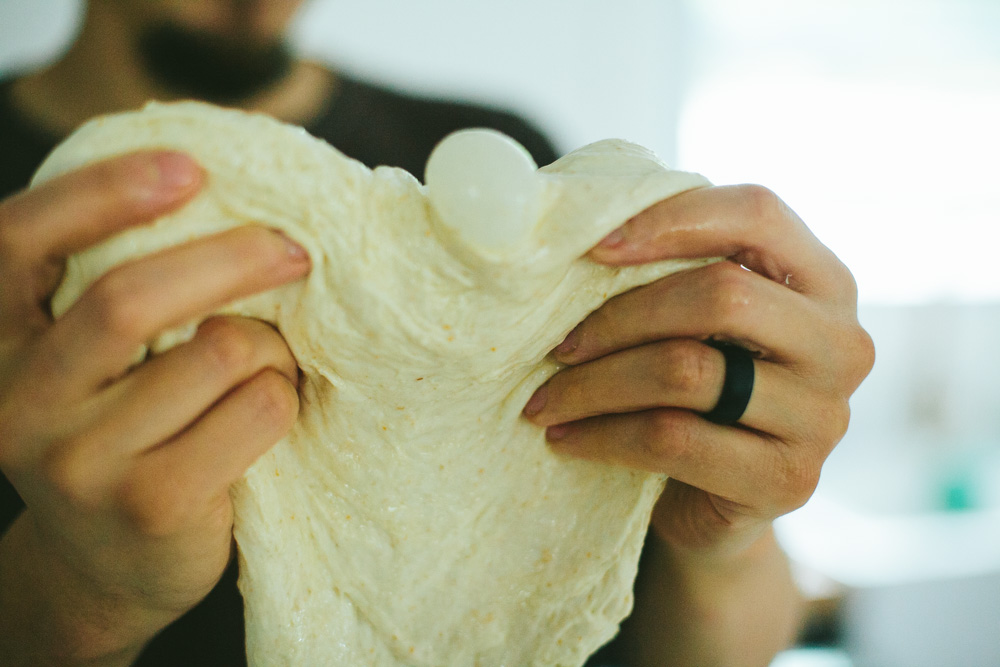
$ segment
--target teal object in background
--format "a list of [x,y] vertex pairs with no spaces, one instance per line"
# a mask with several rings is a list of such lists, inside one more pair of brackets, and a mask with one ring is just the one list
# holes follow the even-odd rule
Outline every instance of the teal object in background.
[[963,466],[946,477],[942,486],[941,494],[943,509],[950,512],[957,512],[975,509],[980,505],[977,490],[977,481],[973,469]]

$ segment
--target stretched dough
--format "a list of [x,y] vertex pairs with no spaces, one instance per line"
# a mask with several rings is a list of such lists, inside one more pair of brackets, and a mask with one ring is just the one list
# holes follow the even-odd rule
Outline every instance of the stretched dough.
[[[531,392],[560,368],[547,354],[582,318],[617,293],[703,261],[671,261],[616,271],[580,257],[609,231],[656,201],[707,183],[701,176],[669,171],[647,150],[618,140],[587,146],[538,171],[493,184],[489,165],[517,159],[494,138],[449,144],[430,189],[399,169],[381,167],[372,171],[301,130],[265,117],[182,102],[91,121],[58,147],[36,175],[36,183],[93,161],[140,148],[165,147],[187,151],[208,171],[207,186],[187,206],[147,227],[128,231],[70,259],[53,310],[62,314],[96,277],[124,260],[233,226],[260,223],[282,230],[309,250],[314,266],[307,280],[232,304],[221,311],[269,320],[283,333],[304,374],[300,417],[291,434],[253,465],[233,492],[250,665],[377,665],[578,665],[612,636],[632,605],[631,588],[651,509],[665,481],[663,476],[558,457],[546,447],[543,431],[519,416]],[[510,187],[520,188],[509,231],[483,233],[474,218],[488,216]],[[195,323],[149,342],[153,350],[164,349],[192,335]]]

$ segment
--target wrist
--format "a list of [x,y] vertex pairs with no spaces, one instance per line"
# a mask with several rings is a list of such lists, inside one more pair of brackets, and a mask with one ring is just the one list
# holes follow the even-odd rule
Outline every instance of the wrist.
[[674,567],[685,571],[690,570],[723,575],[729,570],[740,570],[760,560],[765,560],[781,553],[774,536],[772,522],[758,518],[740,517],[723,522],[709,521],[699,516],[692,520],[679,519],[676,513],[657,506],[652,518],[650,534],[659,544],[659,550],[669,554]]
[[792,578],[788,561],[769,527],[743,550],[720,552],[670,544],[652,530],[648,536],[637,583],[634,612],[621,629],[622,661],[637,665],[702,665],[712,667],[761,667],[770,663],[776,653],[792,643],[800,625],[802,601]]
[[93,583],[84,580],[66,564],[64,559],[46,549],[33,528],[31,518],[25,511],[0,540],[0,663],[7,665],[87,665],[91,667],[113,667],[132,664],[148,641],[172,620],[110,595],[103,595]]
[[717,577],[736,576],[743,572],[754,569],[765,563],[785,560],[770,523],[761,523],[744,527],[739,534],[729,534],[726,538],[704,543],[692,544],[687,541],[674,539],[655,530],[650,531],[650,535],[658,544],[657,548],[672,562],[672,567],[680,573],[694,576],[700,574]]

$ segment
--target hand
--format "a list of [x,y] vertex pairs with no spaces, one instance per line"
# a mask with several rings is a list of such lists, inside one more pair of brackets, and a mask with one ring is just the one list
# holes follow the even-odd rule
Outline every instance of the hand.
[[[0,652],[48,641],[65,650],[62,663],[119,652],[130,655],[209,592],[230,559],[232,510],[227,489],[258,457],[285,434],[297,416],[297,364],[279,334],[261,322],[236,318],[207,319],[191,341],[130,368],[135,351],[163,330],[207,314],[228,302],[303,277],[311,266],[302,248],[266,228],[242,227],[182,245],[119,266],[94,283],[58,321],[52,321],[47,306],[68,255],[129,226],[145,223],[187,201],[201,187],[202,171],[187,157],[175,153],[145,152],[101,162],[0,202],[0,467],[23,498],[27,508],[0,543],[0,619]],[[34,645],[36,657],[47,649]]]
[[[535,393],[525,412],[533,422],[546,427],[552,448],[567,455],[664,473],[671,477],[653,515],[653,530],[676,551],[726,557],[741,553],[767,532],[773,519],[804,504],[815,489],[823,462],[845,432],[849,417],[848,399],[872,367],[874,355],[871,340],[858,323],[856,287],[851,274],[778,197],[758,186],[700,188],[658,203],[641,213],[591,251],[592,260],[617,267],[671,258],[721,256],[730,260],[674,275],[615,297],[583,321],[554,352],[556,359],[569,365]],[[745,413],[735,426],[717,426],[700,416],[717,404],[725,372],[723,354],[702,342],[710,338],[737,343],[755,352],[755,386]]]

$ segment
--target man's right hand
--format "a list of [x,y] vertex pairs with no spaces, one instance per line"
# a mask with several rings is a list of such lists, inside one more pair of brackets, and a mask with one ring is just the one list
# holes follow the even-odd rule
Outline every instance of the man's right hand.
[[311,267],[304,251],[280,234],[262,227],[242,227],[178,246],[119,266],[95,282],[57,322],[49,314],[48,301],[60,280],[66,256],[128,227],[143,224],[183,204],[202,186],[203,173],[188,157],[170,152],[141,152],[92,165],[0,202],[0,466],[28,507],[0,540],[0,664],[9,665],[129,664],[156,633],[199,602],[214,587],[232,554],[232,510],[227,489],[256,459],[289,431],[298,411],[296,362],[279,334],[264,323],[242,318],[207,319],[191,341],[130,368],[135,351],[163,330],[207,314],[230,301],[301,278]]

